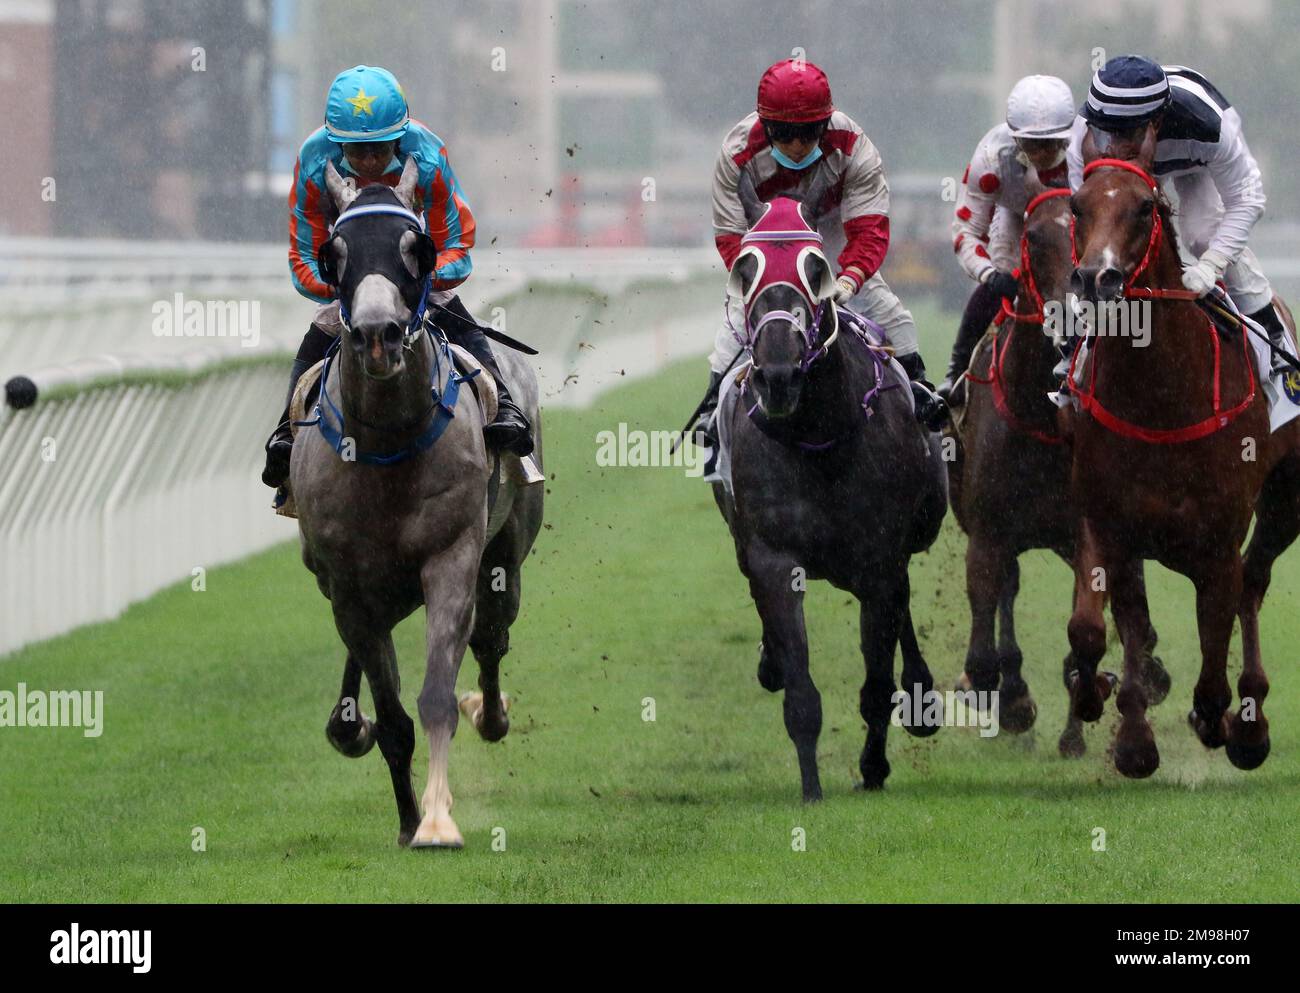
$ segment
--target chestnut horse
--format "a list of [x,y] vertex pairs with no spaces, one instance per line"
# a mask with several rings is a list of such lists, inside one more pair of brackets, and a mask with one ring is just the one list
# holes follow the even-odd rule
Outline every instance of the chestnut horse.
[[[1294,421],[1273,434],[1244,328],[1222,339],[1180,280],[1182,268],[1166,204],[1151,174],[1155,139],[1150,134],[1131,158],[1093,158],[1086,142],[1084,183],[1071,199],[1076,267],[1072,287],[1086,300],[1150,307],[1150,337],[1144,348],[1121,336],[1093,335],[1075,387],[1081,407],[1073,422],[1072,490],[1078,521],[1076,544],[1076,606],[1067,630],[1078,670],[1070,680],[1072,715],[1089,722],[1100,718],[1109,684],[1096,670],[1105,648],[1104,606],[1108,598],[1125,646],[1123,679],[1116,700],[1121,716],[1114,753],[1115,768],[1129,778],[1149,777],[1159,765],[1158,750],[1145,714],[1150,699],[1140,676],[1142,634],[1149,625],[1139,583],[1141,561],[1153,558],[1194,583],[1202,662],[1188,721],[1207,748],[1225,746],[1229,760],[1240,769],[1258,768],[1269,753],[1268,722],[1261,707],[1269,689],[1260,654],[1258,611],[1269,582],[1272,563],[1300,533],[1300,423]],[[1243,670],[1238,682],[1241,710],[1230,715],[1231,693],[1225,665],[1236,616],[1242,622]],[[1257,524],[1243,563],[1241,548],[1254,512]]]
[[[968,537],[966,560],[967,594],[971,612],[971,632],[961,689],[998,690],[1000,728],[1018,734],[1033,726],[1037,709],[1021,672],[1023,657],[1014,632],[1014,607],[1019,588],[1019,556],[1030,549],[1049,548],[1070,565],[1074,554],[1074,517],[1069,500],[1070,451],[1056,427],[1057,409],[1046,394],[1056,388],[1053,370],[1060,358],[1051,333],[1065,334],[1065,302],[1072,273],[1068,188],[1039,188],[1026,207],[1020,248],[1019,287],[1015,303],[1004,299],[998,328],[977,348],[971,364],[958,458],[950,464],[950,495],[955,516]],[[1143,641],[1145,678],[1154,704],[1165,698],[1170,678],[1152,652],[1157,638],[1152,628]],[[1064,757],[1079,757],[1086,751],[1081,722],[1071,714],[1057,746]],[[1068,653],[1062,665],[1066,686],[1075,662]]]

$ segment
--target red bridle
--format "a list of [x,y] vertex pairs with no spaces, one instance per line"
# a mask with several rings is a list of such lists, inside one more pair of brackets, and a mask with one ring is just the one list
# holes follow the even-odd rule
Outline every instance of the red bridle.
[[[1016,323],[1043,324],[1045,320],[1044,302],[1032,272],[1027,231],[1022,236],[1020,246],[1021,266],[1011,274],[1021,280],[1035,308],[1032,313],[1024,314],[1014,311],[1010,300],[1004,296],[991,343],[989,377],[985,380],[965,373],[971,382],[990,386],[995,408],[1008,425],[1042,443],[1055,445],[1064,443],[1059,435],[1044,431],[1027,422],[1012,411],[1005,390],[1002,368]],[[1054,198],[1070,195],[1070,189],[1054,188],[1038,194],[1027,205],[1023,214],[1026,225],[1033,212],[1043,203]],[[1008,330],[1000,348],[1001,328],[1008,318],[1013,322]]]
[[[1212,393],[1212,415],[1184,428],[1170,429],[1146,428],[1121,419],[1106,409],[1096,397],[1096,360],[1090,362],[1087,390],[1075,390],[1083,408],[1101,425],[1117,435],[1155,444],[1175,444],[1205,437],[1227,426],[1251,405],[1257,393],[1254,365],[1244,327],[1241,331],[1243,351],[1249,378],[1249,388],[1244,399],[1227,411],[1221,410],[1221,351],[1218,331],[1207,316],[1206,326],[1211,339],[1214,361]],[[1199,293],[1180,288],[1138,287],[1134,284],[1156,258],[1163,232],[1162,216],[1157,201],[1152,207],[1153,214],[1151,235],[1142,259],[1125,283],[1123,297],[1131,299],[1192,301],[1200,300]],[[1156,180],[1140,167],[1126,160],[1103,158],[1089,163],[1083,170],[1084,179],[1100,168],[1118,168],[1137,175],[1154,191],[1158,189]],[[1082,347],[1074,349],[1067,380],[1072,384],[1075,379],[1075,366],[1082,351]],[[1073,216],[1071,222],[1071,251],[1073,265],[1079,264]]]

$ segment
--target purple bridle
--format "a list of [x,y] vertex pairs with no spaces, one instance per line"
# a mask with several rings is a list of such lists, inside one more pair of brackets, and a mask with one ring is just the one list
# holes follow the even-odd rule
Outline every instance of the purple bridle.
[[[825,355],[839,333],[839,325],[824,343],[818,344],[815,337],[826,305],[825,300],[815,306],[810,328],[803,326],[794,313],[781,310],[768,311],[755,325],[750,323],[748,307],[745,312],[745,334],[743,338],[732,324],[726,300],[724,300],[724,313],[728,327],[738,343],[752,357],[760,330],[771,320],[786,320],[798,330],[804,342],[804,352],[800,365],[800,372],[806,372],[818,357]],[[847,325],[851,337],[865,348],[874,365],[875,381],[862,397],[861,404],[865,419],[870,419],[874,412],[873,405],[880,393],[899,387],[899,382],[886,383],[882,348],[872,341],[868,332],[872,332],[882,342],[887,340],[884,330],[870,319],[847,309],[838,309],[837,314],[840,322]],[[823,443],[795,442],[801,450],[820,452],[832,447],[841,439],[832,439]],[[751,418],[760,405],[756,396],[755,401],[747,411],[747,416]],[[749,381],[747,376],[741,387],[742,396],[748,393]]]

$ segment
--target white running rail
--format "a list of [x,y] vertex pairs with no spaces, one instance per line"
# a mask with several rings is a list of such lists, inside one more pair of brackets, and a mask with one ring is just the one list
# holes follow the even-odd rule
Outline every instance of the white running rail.
[[[296,526],[269,510],[270,494],[259,481],[263,444],[282,404],[289,355],[311,318],[311,304],[282,289],[288,276],[279,268],[276,286],[264,272],[271,261],[283,266],[283,253],[260,247],[199,252],[194,246],[142,247],[86,243],[58,252],[49,243],[0,241],[3,291],[19,302],[0,318],[0,352],[4,377],[21,372],[37,390],[35,405],[19,410],[0,406],[0,655],[83,624],[112,618],[162,587],[296,536]],[[542,349],[535,359],[545,407],[587,404],[604,390],[710,348],[722,295],[722,270],[714,255],[698,252],[559,252],[499,253],[475,269],[480,291],[465,297],[477,316]],[[263,332],[258,348],[243,348],[237,338],[159,338],[150,331],[151,301],[168,299],[178,285],[202,299],[261,299]],[[706,379],[703,367],[683,388],[683,401],[693,400]],[[161,276],[139,281],[140,266]]]

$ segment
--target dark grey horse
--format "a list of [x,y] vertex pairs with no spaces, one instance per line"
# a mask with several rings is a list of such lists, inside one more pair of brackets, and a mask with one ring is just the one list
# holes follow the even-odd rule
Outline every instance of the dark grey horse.
[[[417,174],[409,159],[396,190],[370,185],[358,194],[330,167],[326,186],[341,215],[336,231],[321,251],[323,275],[338,288],[347,326],[322,385],[321,409],[338,445],[317,429],[299,432],[292,453],[290,484],[298,509],[303,559],[332,605],[336,627],[348,651],[339,700],[325,728],[333,747],[351,758],[365,754],[377,742],[389,768],[400,817],[399,845],[460,848],[464,841],[450,814],[452,799],[447,776],[448,751],[458,723],[456,677],[468,643],[478,661],[480,694],[468,694],[459,704],[485,740],[498,740],[508,732],[507,701],[498,688],[498,670],[520,602],[520,568],[542,524],[542,486],[521,486],[517,457],[485,451],[481,411],[468,385],[449,403],[446,352],[424,328],[422,310],[436,248],[409,212]],[[426,669],[417,709],[429,741],[429,767],[421,814],[410,779],[415,727],[400,701],[400,679],[391,630],[420,605],[427,609]],[[503,350],[498,359],[515,398],[535,425],[539,464],[541,444],[537,383],[533,371],[517,355]],[[364,671],[377,710],[373,724],[356,705]],[[426,444],[439,417],[445,424],[434,445]]]
[[[867,668],[859,708],[869,730],[859,764],[865,788],[881,787],[889,773],[885,742],[895,703],[894,656],[902,639],[904,691],[930,693],[934,683],[919,649],[910,616],[909,559],[933,544],[946,511],[946,478],[937,435],[929,434],[916,422],[905,378],[896,370],[881,380],[886,367],[844,317],[838,328],[830,297],[834,276],[820,251],[801,254],[804,288],[782,281],[759,289],[748,303],[745,339],[752,361],[744,391],[730,391],[718,414],[729,437],[733,499],[719,483],[714,493],[734,537],[739,566],[746,577],[763,627],[757,680],[771,692],[784,689],[784,720],[796,748],[805,801],[821,798],[815,750],[822,719],[820,695],[811,678],[803,611],[803,579],[823,579],[855,596],[860,604],[861,648]],[[756,257],[742,255],[733,267],[732,289],[747,298],[759,273]],[[913,734],[931,734],[937,727],[907,724]]]

